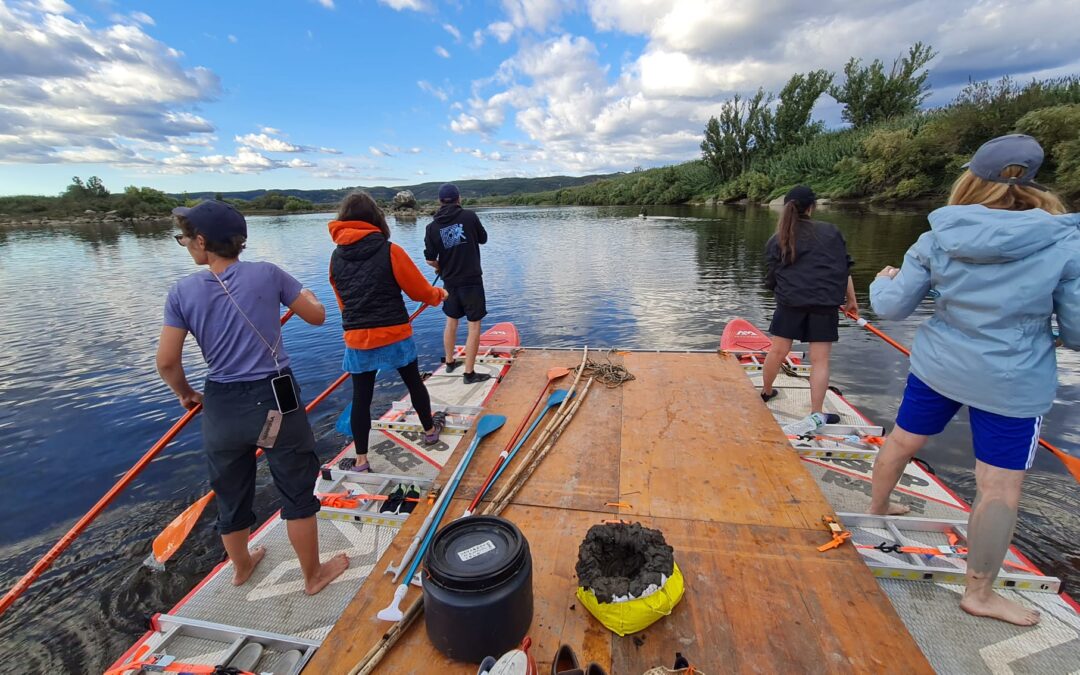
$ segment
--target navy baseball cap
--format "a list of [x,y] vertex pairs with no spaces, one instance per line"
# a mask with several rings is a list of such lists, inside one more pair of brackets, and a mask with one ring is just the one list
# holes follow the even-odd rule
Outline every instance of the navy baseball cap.
[[804,211],[814,204],[817,198],[812,189],[807,186],[799,185],[792,188],[784,197],[784,204],[791,202],[795,202],[800,211]]
[[[992,139],[978,148],[971,160],[962,167],[971,171],[975,176],[991,182],[1027,186],[1046,191],[1047,188],[1035,182],[1034,178],[1044,160],[1044,151],[1038,142],[1031,136],[1020,134],[1011,134]],[[1013,178],[1002,177],[1003,170],[1014,165],[1024,167],[1025,171],[1021,176]]]
[[230,204],[215,200],[206,200],[193,207],[177,207],[172,210],[173,215],[182,216],[186,219],[196,233],[204,236],[207,241],[226,243],[231,241],[232,237],[239,235],[247,238],[247,228],[244,216]]
[[450,183],[442,185],[439,190],[438,197],[440,202],[449,203],[457,201],[460,197],[460,193],[456,185]]

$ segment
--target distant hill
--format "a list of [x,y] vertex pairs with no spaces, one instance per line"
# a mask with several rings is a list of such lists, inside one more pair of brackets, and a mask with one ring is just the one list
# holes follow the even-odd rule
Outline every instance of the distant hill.
[[[418,200],[436,200],[441,182],[430,182],[413,185],[387,187],[383,186],[304,190],[298,189],[264,189],[244,191],[194,192],[171,195],[176,198],[209,199],[219,195],[223,198],[251,200],[271,192],[307,200],[317,204],[329,204],[338,202],[352,190],[365,190],[378,200],[389,201],[399,191],[410,190]],[[615,177],[623,174],[592,175],[579,177],[559,176],[532,178],[507,178],[483,180],[463,180],[455,182],[464,198],[498,197],[539,192],[546,192],[589,184],[598,180]]]

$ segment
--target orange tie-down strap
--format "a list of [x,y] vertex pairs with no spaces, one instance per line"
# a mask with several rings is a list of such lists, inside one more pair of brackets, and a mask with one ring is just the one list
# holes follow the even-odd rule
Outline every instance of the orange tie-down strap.
[[164,672],[197,675],[257,675],[234,667],[220,665],[214,666],[199,664],[182,663],[169,656],[152,654],[144,660],[128,663],[113,669],[105,671],[104,675],[118,675],[129,672]]
[[[390,497],[386,495],[368,494],[352,494],[345,492],[340,493],[321,493],[317,494],[322,505],[335,508],[356,508],[361,501],[388,501]],[[409,502],[418,503],[421,499],[413,497],[407,497],[402,501]]]

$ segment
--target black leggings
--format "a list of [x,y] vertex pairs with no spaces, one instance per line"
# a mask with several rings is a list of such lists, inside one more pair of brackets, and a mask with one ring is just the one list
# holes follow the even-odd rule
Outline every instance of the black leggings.
[[[352,374],[353,390],[353,405],[351,415],[351,427],[358,456],[366,456],[368,438],[371,427],[371,415],[370,408],[373,396],[377,370]],[[431,411],[430,397],[421,377],[416,359],[406,366],[396,369],[409,390],[412,405],[425,429],[430,429],[434,424]]]

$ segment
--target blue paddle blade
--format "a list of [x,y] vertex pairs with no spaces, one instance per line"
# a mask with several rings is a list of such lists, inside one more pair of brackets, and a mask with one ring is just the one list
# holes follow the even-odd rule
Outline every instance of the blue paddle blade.
[[547,400],[546,407],[549,408],[561,404],[566,398],[569,390],[561,389],[557,389],[552,392]]
[[352,437],[351,423],[352,403],[350,402],[339,417],[335,425],[336,432]]
[[476,437],[480,438],[489,434],[499,429],[506,421],[506,417],[501,415],[489,414],[481,417],[477,426]]

